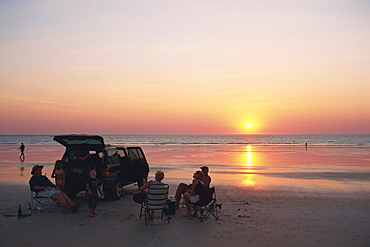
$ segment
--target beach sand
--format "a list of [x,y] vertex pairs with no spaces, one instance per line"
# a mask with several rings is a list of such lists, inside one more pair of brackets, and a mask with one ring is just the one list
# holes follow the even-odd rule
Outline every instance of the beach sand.
[[163,220],[150,221],[148,227],[139,217],[140,205],[132,201],[132,192],[138,189],[133,185],[125,187],[126,195],[117,201],[99,200],[97,208],[99,216],[92,218],[88,216],[88,209],[83,194],[79,194],[74,200],[83,204],[77,213],[73,214],[64,208],[41,213],[20,219],[16,217],[5,217],[4,214],[15,215],[20,203],[25,210],[30,200],[30,194],[28,183],[30,168],[36,163],[47,165],[43,170],[49,174],[54,161],[60,157],[63,150],[53,146],[53,158],[43,156],[46,147],[35,147],[37,155],[26,154],[26,162],[18,164],[16,152],[11,156],[0,146],[2,173],[8,176],[0,176],[0,193],[2,197],[0,209],[3,214],[0,218],[0,246],[370,246],[370,230],[369,148],[313,148],[308,151],[298,147],[226,147],[218,146],[196,147],[182,147],[144,147],[145,153],[151,165],[151,178],[157,168],[163,169],[166,174],[164,182],[170,183],[170,194],[174,194],[178,182],[190,182],[192,172],[204,164],[209,165],[213,181],[212,185],[216,187],[217,201],[222,204],[218,221],[211,217],[206,221],[202,222],[195,218],[191,219],[183,216],[185,209],[181,207],[172,218],[170,224]]

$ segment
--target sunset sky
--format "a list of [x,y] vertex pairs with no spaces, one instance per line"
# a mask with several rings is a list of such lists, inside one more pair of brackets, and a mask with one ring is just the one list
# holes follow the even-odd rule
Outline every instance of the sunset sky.
[[329,1],[321,0],[277,1],[221,0],[115,1],[4,1],[0,1],[0,134],[51,134],[74,133],[102,134],[191,133],[302,134],[370,134],[370,0]]

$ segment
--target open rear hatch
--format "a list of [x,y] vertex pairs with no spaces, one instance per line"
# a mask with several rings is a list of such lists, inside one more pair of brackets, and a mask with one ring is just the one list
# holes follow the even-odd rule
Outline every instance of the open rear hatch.
[[69,149],[82,149],[86,146],[87,146],[96,150],[103,150],[105,146],[103,138],[101,136],[91,135],[57,135],[59,136],[54,136],[53,140],[57,141],[59,143]]

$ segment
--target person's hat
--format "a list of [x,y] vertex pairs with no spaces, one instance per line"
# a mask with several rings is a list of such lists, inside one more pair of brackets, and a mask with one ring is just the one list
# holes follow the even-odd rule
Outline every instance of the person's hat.
[[208,169],[208,166],[203,166],[201,167],[199,168],[201,169]]
[[40,165],[37,165],[33,166],[33,167],[31,171],[31,174],[34,174],[35,171],[40,168],[41,169],[45,166]]

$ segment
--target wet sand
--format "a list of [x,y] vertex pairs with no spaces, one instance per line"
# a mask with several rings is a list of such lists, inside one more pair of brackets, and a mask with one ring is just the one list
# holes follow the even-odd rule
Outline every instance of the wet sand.
[[[236,246],[370,246],[370,147],[307,147],[271,146],[258,147],[252,146],[143,146],[146,155],[151,167],[151,178],[157,168],[163,169],[166,175],[165,182],[170,183],[170,194],[174,193],[178,182],[190,182],[192,173],[202,165],[208,165],[217,194],[217,201],[223,205],[219,213],[220,219],[216,221],[212,218],[202,223],[197,220],[184,217],[185,209],[181,208],[173,216],[169,225],[164,221],[152,221],[148,227],[139,217],[140,206],[133,201],[131,192],[137,189],[133,186],[125,187],[127,195],[116,201],[100,200],[97,209],[99,216],[92,218],[87,217],[88,211],[84,196],[80,193],[74,200],[84,203],[75,215],[63,209],[19,219],[2,215],[0,222],[1,229],[0,233],[1,245],[8,246],[75,246],[80,245],[103,246]],[[17,147],[0,146],[0,190],[3,197],[0,203],[1,213],[14,214],[19,203],[25,208],[30,198],[28,183],[30,169],[35,163],[45,165],[44,171],[49,175],[55,160],[60,158],[64,149],[56,145],[40,146],[27,145],[25,162],[19,162]]]

